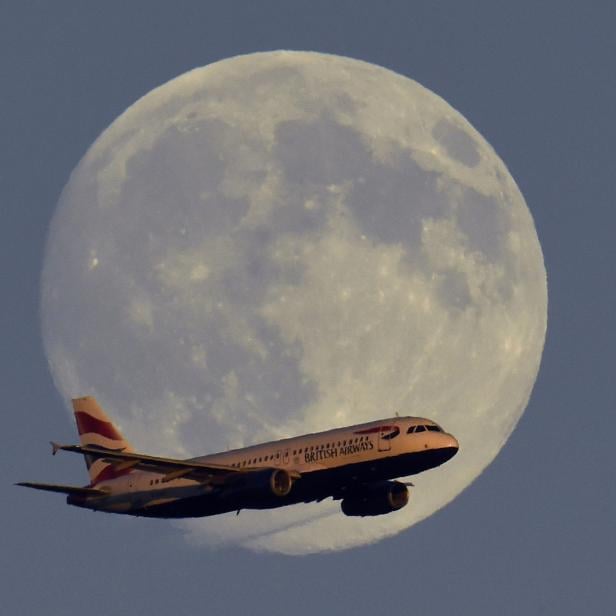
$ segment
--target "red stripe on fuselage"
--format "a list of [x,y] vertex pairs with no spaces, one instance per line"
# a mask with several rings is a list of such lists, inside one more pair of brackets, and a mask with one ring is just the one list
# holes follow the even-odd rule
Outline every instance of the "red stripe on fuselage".
[[395,426],[387,425],[381,425],[383,426],[379,426],[354,432],[354,434],[373,434],[381,432],[386,430],[390,430],[395,428]]
[[100,420],[82,411],[76,411],[75,416],[79,434],[95,433],[111,440],[123,441],[122,435],[116,430],[112,423]]

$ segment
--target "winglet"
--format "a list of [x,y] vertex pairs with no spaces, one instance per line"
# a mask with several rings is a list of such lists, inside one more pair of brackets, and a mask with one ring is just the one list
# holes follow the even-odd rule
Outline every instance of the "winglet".
[[50,443],[52,447],[52,455],[54,455],[55,456],[57,452],[63,448],[62,445],[59,444],[55,442],[51,441]]

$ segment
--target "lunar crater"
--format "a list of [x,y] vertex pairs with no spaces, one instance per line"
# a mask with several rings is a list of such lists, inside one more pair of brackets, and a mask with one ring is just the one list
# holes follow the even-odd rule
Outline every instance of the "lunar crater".
[[450,157],[468,167],[473,167],[477,166],[481,159],[478,149],[472,137],[463,129],[458,127],[446,119],[440,119],[435,125],[432,131],[434,138],[443,146]]

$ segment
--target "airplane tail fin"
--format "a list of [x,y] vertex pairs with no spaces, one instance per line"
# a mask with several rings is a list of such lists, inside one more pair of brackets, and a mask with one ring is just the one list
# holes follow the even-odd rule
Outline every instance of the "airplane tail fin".
[[[73,408],[81,445],[126,452],[134,452],[133,448],[111,421],[93,396],[72,399]],[[94,486],[99,482],[117,477],[131,471],[127,469],[117,471],[114,466],[102,459],[84,455],[90,478],[90,485]]]

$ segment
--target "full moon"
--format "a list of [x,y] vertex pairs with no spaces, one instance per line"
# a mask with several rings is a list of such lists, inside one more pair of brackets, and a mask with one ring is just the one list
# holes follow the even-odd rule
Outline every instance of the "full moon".
[[410,79],[363,61],[317,53],[278,51],[236,57],[190,71],[153,90],[126,110],[95,142],[71,175],[52,221],[42,279],[42,312],[44,343],[54,380],[63,398],[95,394],[136,448],[146,453],[188,457],[399,414],[433,418],[460,440],[460,452],[450,463],[416,477],[408,507],[379,518],[347,519],[333,501],[180,522],[190,543],[244,547],[295,554],[342,549],[373,542],[407,528],[450,502],[495,458],[524,411],[538,371],[546,331],[547,291],[544,263],[532,217],[506,166],[469,122],[442,99]]

